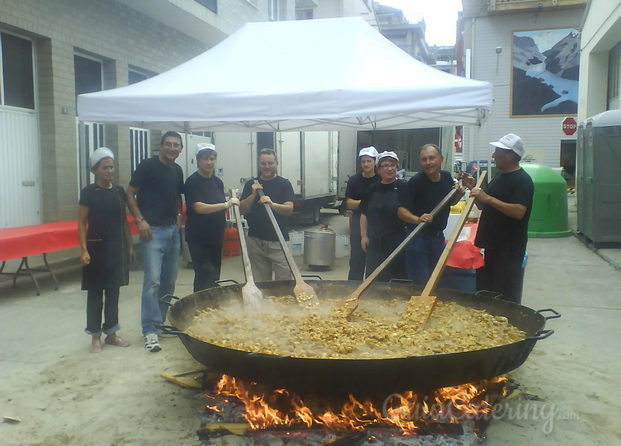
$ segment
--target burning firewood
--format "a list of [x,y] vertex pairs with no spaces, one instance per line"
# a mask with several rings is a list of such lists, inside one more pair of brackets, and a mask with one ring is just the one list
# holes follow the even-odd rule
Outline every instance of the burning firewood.
[[[236,432],[310,430],[317,429],[337,434],[375,430],[397,429],[402,435],[417,435],[430,431],[459,435],[460,423],[465,420],[489,419],[495,404],[507,393],[507,378],[502,377],[475,383],[443,388],[421,395],[410,391],[391,395],[382,401],[359,400],[351,394],[345,401],[323,397],[306,400],[284,389],[270,389],[255,383],[246,383],[224,374],[214,391],[204,395],[207,401],[205,405],[212,413],[220,414],[233,406],[246,422],[237,422],[238,418],[227,417],[206,423],[203,428],[213,433],[228,426]],[[242,405],[244,410],[241,414],[238,410]]]

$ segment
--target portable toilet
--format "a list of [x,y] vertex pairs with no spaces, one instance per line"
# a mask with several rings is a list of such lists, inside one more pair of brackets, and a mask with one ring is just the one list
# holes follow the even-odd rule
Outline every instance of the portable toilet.
[[522,163],[521,166],[532,178],[534,185],[534,193],[533,204],[528,227],[528,237],[562,237],[571,235],[568,222],[567,184],[560,174],[549,167],[537,164]]
[[579,124],[577,140],[576,185],[577,199],[577,231],[595,247],[616,247],[621,246],[621,108],[604,112],[587,119]]

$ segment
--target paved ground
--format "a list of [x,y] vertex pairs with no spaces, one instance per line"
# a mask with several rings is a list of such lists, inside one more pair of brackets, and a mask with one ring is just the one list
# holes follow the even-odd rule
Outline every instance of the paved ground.
[[[180,388],[161,379],[160,372],[190,370],[197,366],[176,338],[163,339],[163,352],[152,354],[144,351],[139,328],[139,298],[142,275],[140,271],[132,272],[130,286],[123,288],[120,307],[122,334],[133,344],[127,349],[109,347],[97,355],[87,353],[89,338],[83,333],[85,294],[79,288],[79,276],[75,270],[61,275],[61,289],[53,292],[50,281],[42,280],[44,292],[36,297],[26,278],[20,279],[19,288],[0,287],[0,371],[0,415],[22,419],[16,424],[0,423],[0,445],[21,445],[197,445],[198,409],[200,404],[196,392]],[[511,374],[526,390],[538,395],[542,401],[521,401],[516,404],[516,412],[494,422],[488,432],[490,445],[510,445],[557,444],[570,445],[599,444],[604,445],[621,444],[621,352],[617,343],[621,335],[621,272],[574,237],[558,239],[530,239],[529,244],[529,261],[526,271],[523,304],[536,309],[552,307],[564,316],[547,324],[557,333],[538,343],[526,363]],[[244,281],[238,257],[225,260],[223,277]],[[319,272],[325,279],[345,279],[348,259],[341,258],[331,270]],[[181,268],[176,294],[182,296],[191,293],[192,272]],[[338,233],[346,230],[346,221],[341,217],[329,216]]]

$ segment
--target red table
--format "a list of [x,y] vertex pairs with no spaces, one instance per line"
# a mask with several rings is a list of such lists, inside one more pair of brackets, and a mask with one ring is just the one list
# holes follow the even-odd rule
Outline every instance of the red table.
[[[47,260],[47,253],[67,249],[79,247],[78,232],[78,220],[69,220],[58,222],[46,223],[34,225],[0,229],[0,259],[2,263],[0,267],[0,275],[12,275],[14,288],[19,275],[29,275],[37,290],[37,295],[40,295],[40,288],[33,272],[48,272],[54,281],[56,290],[58,287],[58,282]],[[42,254],[45,268],[38,269],[30,267],[28,263],[28,256]],[[22,258],[20,265],[15,273],[7,273],[3,271],[7,260]],[[131,234],[137,234],[137,229],[134,224],[130,224]],[[128,213],[128,222],[134,223],[133,217]]]

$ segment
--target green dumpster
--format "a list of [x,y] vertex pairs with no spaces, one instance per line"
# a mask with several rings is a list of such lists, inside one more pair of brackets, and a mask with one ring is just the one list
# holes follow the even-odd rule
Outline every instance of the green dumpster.
[[533,204],[528,227],[528,237],[562,237],[571,235],[568,222],[567,184],[560,174],[549,167],[536,164],[524,163],[520,165],[532,178],[534,185],[534,195]]

